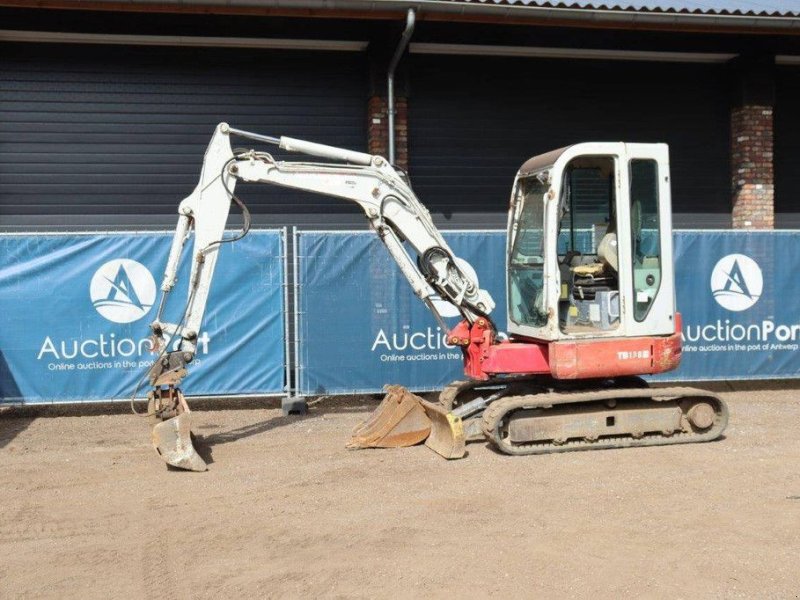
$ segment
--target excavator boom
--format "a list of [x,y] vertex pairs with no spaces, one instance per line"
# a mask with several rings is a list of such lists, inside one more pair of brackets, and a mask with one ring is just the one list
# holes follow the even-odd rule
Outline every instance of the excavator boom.
[[[217,126],[206,152],[199,183],[178,208],[179,217],[161,286],[162,296],[155,321],[150,325],[157,345],[162,351],[148,374],[151,382],[150,412],[163,421],[153,429],[154,446],[165,461],[177,467],[203,470],[205,466],[190,441],[189,410],[178,387],[194,357],[220,246],[246,234],[250,217],[243,202],[234,194],[237,181],[256,182],[327,195],[357,204],[416,295],[426,304],[445,331],[447,327],[435,301],[442,299],[455,305],[467,323],[488,319],[495,305],[490,293],[480,288],[475,270],[452,251],[411,188],[405,175],[382,157],[291,138],[266,136],[236,129],[222,123]],[[381,447],[411,445],[429,438],[449,456],[463,455],[463,438],[458,425],[436,406],[422,400],[400,387],[393,387],[374,416],[357,428],[349,447]],[[180,323],[161,322],[167,298],[176,283],[178,265],[186,242],[194,236],[188,296]],[[234,153],[230,144],[231,135],[276,147],[285,152],[309,155],[327,162],[281,161],[264,151],[250,150]],[[240,206],[244,214],[244,229],[239,237],[225,239],[224,233],[232,202]],[[178,340],[178,350],[168,350]]]

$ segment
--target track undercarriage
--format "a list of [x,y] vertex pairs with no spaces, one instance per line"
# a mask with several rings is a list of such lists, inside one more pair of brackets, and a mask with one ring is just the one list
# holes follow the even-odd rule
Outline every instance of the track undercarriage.
[[472,381],[456,382],[445,388],[440,395],[440,402],[445,408],[463,419],[466,441],[487,440],[503,453],[515,455],[540,454],[569,451],[685,443],[709,441],[719,437],[727,424],[728,410],[723,400],[711,392],[689,387],[650,388],[643,379],[632,377],[603,380],[570,381],[536,378],[499,379],[487,382]]

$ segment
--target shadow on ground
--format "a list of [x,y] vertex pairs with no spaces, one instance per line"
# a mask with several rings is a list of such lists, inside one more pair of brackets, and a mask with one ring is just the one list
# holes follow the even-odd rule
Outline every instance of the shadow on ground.
[[234,442],[265,433],[277,428],[301,421],[313,419],[323,414],[315,411],[301,416],[286,416],[280,415],[270,417],[264,420],[225,431],[208,434],[199,433],[200,428],[193,429],[193,443],[196,451],[207,464],[213,464],[213,450],[215,446]]
[[0,407],[0,450],[10,443],[32,423],[35,419],[30,417],[22,418],[7,418],[7,414],[11,411],[4,410]]
[[[329,414],[369,412],[375,408],[384,394],[363,394],[361,395],[308,397],[309,413],[302,416],[271,416],[263,420],[227,431],[202,435],[194,429],[196,448],[206,462],[212,462],[211,455],[213,446],[232,442],[264,433],[298,421],[312,419]],[[86,403],[31,405],[0,405],[0,449],[7,445],[37,418],[90,416],[131,413],[129,402],[108,402]],[[235,398],[211,398],[193,399],[189,396],[188,401],[193,411],[244,410],[269,410],[281,408],[280,397]],[[746,392],[800,389],[800,380],[758,380],[746,381],[687,382],[679,384],[693,386],[716,392]],[[420,396],[435,402],[438,393],[432,392]],[[146,410],[145,402],[137,402],[137,411]]]
[[209,465],[213,460],[212,454],[214,446],[235,442],[239,440],[262,434],[284,426],[314,419],[332,414],[342,414],[365,413],[375,409],[383,396],[369,395],[367,396],[321,397],[309,400],[309,413],[302,415],[292,415],[288,416],[280,415],[271,416],[263,420],[226,431],[202,434],[203,426],[193,428],[193,442],[198,453]]

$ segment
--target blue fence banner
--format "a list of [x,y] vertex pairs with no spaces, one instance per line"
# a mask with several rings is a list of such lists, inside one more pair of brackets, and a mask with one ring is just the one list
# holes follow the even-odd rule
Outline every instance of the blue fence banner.
[[[167,233],[117,234],[0,235],[0,402],[19,403],[126,400],[150,360],[147,324],[155,317],[159,283],[171,240]],[[295,237],[297,334],[296,388],[300,394],[375,393],[387,383],[401,383],[416,391],[435,390],[463,376],[460,350],[446,344],[445,333],[410,289],[380,241],[371,232],[298,232]],[[800,376],[800,314],[794,299],[793,275],[800,266],[800,232],[677,231],[674,236],[677,306],[683,317],[683,359],[679,370],[653,378],[660,381],[794,378]],[[189,395],[280,394],[286,391],[285,241],[283,231],[254,231],[244,240],[222,247],[196,360],[183,387]],[[493,316],[501,331],[506,327],[505,270],[505,231],[467,231],[444,233],[454,252],[476,266],[482,287],[490,290],[497,304]],[[177,321],[184,306],[189,265],[187,251],[176,289],[172,292],[165,320]],[[586,231],[576,241],[578,249],[594,245]],[[452,326],[459,320],[455,314],[447,321]]]
[[680,367],[676,371],[658,376],[656,380],[716,380],[794,378],[800,376],[800,305],[797,301],[797,286],[794,276],[800,268],[800,232],[677,231],[674,235],[677,307],[683,318],[683,355]]
[[[159,287],[171,240],[171,234],[157,232],[142,234],[110,234],[0,235],[0,402],[27,403],[117,400],[129,399],[138,380],[155,356],[149,352],[149,323],[154,319],[160,294]],[[285,232],[278,230],[252,231],[245,239],[222,246],[195,359],[183,387],[186,395],[277,394],[285,389]],[[179,272],[179,282],[170,295],[164,321],[178,322],[185,306],[191,250],[187,247]]]
[[[445,335],[427,308],[415,295],[381,242],[370,232],[303,232],[296,233],[295,244],[297,265],[296,292],[298,311],[298,350],[297,373],[298,391],[303,394],[370,393],[380,391],[385,383],[403,384],[415,391],[435,390],[463,376],[461,349],[447,345]],[[500,326],[505,325],[505,231],[499,232],[444,232],[444,237],[456,255],[465,259],[476,268],[481,286],[492,294],[497,304],[493,317]],[[447,324],[455,325],[459,319],[456,314]]]
[[[460,349],[448,347],[434,319],[412,292],[381,243],[369,232],[298,232],[296,239],[297,258],[298,346],[297,382],[300,394],[377,393],[385,383],[400,383],[416,391],[434,390],[463,376]],[[679,370],[652,378],[657,381],[792,378],[800,376],[800,311],[795,295],[793,274],[800,270],[800,232],[677,231],[674,236],[677,305],[683,319],[683,358]],[[489,290],[498,304],[493,316],[501,331],[506,328],[505,269],[505,232],[445,232],[445,237],[456,253],[477,268],[481,286]],[[593,246],[588,233],[582,233],[577,248]]]

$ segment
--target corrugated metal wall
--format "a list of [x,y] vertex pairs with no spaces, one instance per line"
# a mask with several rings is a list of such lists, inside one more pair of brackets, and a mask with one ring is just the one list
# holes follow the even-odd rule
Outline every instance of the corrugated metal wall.
[[[356,53],[25,44],[0,44],[0,228],[13,229],[137,228],[174,225],[177,204],[197,183],[205,148],[216,124],[224,120],[240,128],[271,135],[288,135],[360,150],[366,149],[366,71],[364,55]],[[333,199],[253,185],[239,187],[259,223],[324,225],[341,215],[343,220],[363,219],[355,208]]]
[[670,145],[675,226],[730,228],[729,156],[729,114],[723,66],[710,65],[632,62],[577,61],[498,57],[412,55],[410,118],[410,173],[417,192],[434,212],[441,213],[459,225],[502,226],[514,175],[524,160],[536,154],[581,141],[665,142]]
[[[262,133],[300,137],[356,149],[366,149],[367,58],[362,53],[25,44],[0,44],[0,229],[71,229],[172,227],[176,205],[195,185],[206,144],[215,124],[221,120]],[[722,65],[552,60],[499,57],[411,55],[407,63],[410,69],[410,170],[415,189],[443,227],[504,226],[508,196],[515,171],[528,156],[570,143],[589,140],[664,141],[671,145],[675,222],[678,227],[728,227],[730,223],[728,99]],[[792,199],[800,192],[800,176],[791,159],[800,152],[799,81],[796,68],[785,68],[779,74],[776,113],[776,184],[777,226],[800,227],[800,217]],[[363,217],[356,208],[336,200],[252,185],[239,188],[260,224],[294,224],[318,227],[362,227]]]
[[800,68],[792,66],[778,69],[776,85],[776,100],[774,116],[774,126],[775,204],[775,228],[800,228]]

